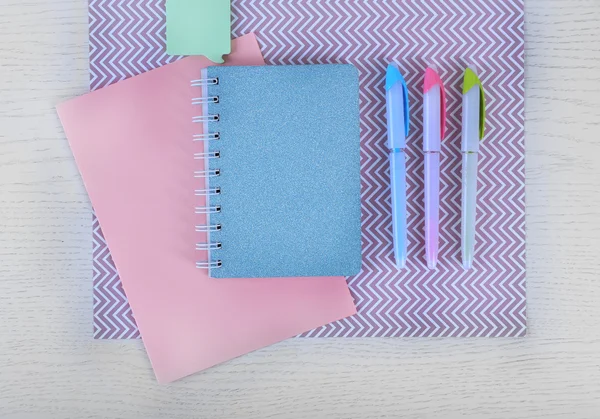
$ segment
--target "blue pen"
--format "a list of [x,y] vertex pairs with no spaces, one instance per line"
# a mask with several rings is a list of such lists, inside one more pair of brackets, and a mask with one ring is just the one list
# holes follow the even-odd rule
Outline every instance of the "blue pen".
[[387,144],[390,151],[390,171],[392,206],[392,217],[395,261],[398,268],[405,268],[407,256],[407,231],[406,208],[406,162],[405,147],[410,125],[408,94],[406,83],[396,64],[390,64],[387,69],[386,80],[386,101],[388,140]]

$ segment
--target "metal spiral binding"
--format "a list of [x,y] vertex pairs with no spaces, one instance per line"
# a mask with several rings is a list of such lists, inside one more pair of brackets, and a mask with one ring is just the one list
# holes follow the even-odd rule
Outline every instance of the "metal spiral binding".
[[203,78],[199,79],[193,80],[191,82],[191,87],[204,87],[210,85],[218,85],[219,83],[219,79],[217,78]]
[[192,101],[192,105],[199,105],[207,103],[219,103],[219,96],[212,96],[210,97],[203,97],[193,98]]
[[215,206],[208,206],[204,207],[198,206],[200,207],[195,207],[195,214],[210,214],[219,213],[221,212],[221,208],[220,204]]
[[215,225],[196,225],[196,227],[195,231],[198,232],[204,232],[204,233],[221,231],[221,224],[217,224]]
[[213,262],[208,261],[196,262],[196,267],[200,269],[208,269],[219,268],[223,265],[221,260],[218,260]]
[[220,243],[197,243],[196,246],[196,250],[200,251],[213,250],[217,250],[222,248],[222,244]]
[[194,158],[195,160],[204,159],[213,159],[220,158],[220,153],[221,152],[218,151],[214,152],[210,152],[194,153]]
[[198,141],[215,140],[219,140],[220,138],[220,133],[216,132],[214,133],[198,134],[194,134],[193,137],[193,141]]
[[214,195],[218,195],[222,192],[220,187],[215,187],[217,188],[199,189],[195,190],[195,196],[203,196]]
[[220,114],[216,114],[212,115],[208,115],[194,116],[193,118],[193,122],[196,123],[217,122],[219,122],[220,118]]
[[[200,141],[205,143],[205,152],[194,153],[194,160],[203,160],[216,159],[220,158],[220,151],[208,151],[208,141],[220,141],[220,132],[210,132],[207,125],[211,122],[220,122],[220,114],[208,114],[207,110],[208,104],[218,104],[220,100],[219,96],[204,96],[192,98],[191,102],[193,106],[202,106],[203,110],[202,115],[192,117],[192,122],[203,124],[203,134],[194,134],[192,140],[195,142]],[[222,227],[221,224],[210,224],[210,219],[208,225],[196,225],[195,231],[201,233],[207,233],[208,239],[206,243],[196,243],[196,251],[209,251],[209,260],[210,258],[210,252],[221,249],[223,245],[219,242],[210,242],[210,233],[220,231]],[[209,216],[221,212],[221,205],[195,206],[195,214],[205,214]],[[207,86],[219,84],[219,78],[202,78],[191,81],[191,86],[206,88]],[[194,172],[194,178],[202,178],[206,179],[219,176],[221,173],[220,169],[207,169]],[[216,187],[210,188],[206,185],[204,189],[196,189],[194,192],[195,196],[214,196],[221,194],[221,187]],[[212,269],[219,268],[223,265],[221,260],[200,261],[196,263],[196,267],[202,269]]]
[[194,178],[219,177],[221,172],[220,169],[208,169],[210,170],[195,171],[194,174]]

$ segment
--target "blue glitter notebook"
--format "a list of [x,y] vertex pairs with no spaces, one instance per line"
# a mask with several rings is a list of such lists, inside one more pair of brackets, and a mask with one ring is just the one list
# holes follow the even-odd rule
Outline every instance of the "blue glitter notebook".
[[307,65],[303,66],[209,67],[196,82],[206,87],[203,98],[204,112],[196,121],[204,123],[205,150],[197,155],[207,159],[206,174],[207,207],[196,209],[208,214],[208,224],[197,226],[197,230],[209,232],[209,241],[202,250],[209,250],[209,260],[197,263],[199,268],[209,268],[212,278],[292,277],[313,276],[349,276],[357,274],[361,266],[360,146],[358,72],[352,65]]

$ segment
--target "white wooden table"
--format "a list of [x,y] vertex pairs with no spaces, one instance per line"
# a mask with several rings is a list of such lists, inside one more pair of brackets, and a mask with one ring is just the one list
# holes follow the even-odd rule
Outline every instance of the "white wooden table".
[[88,85],[87,8],[86,0],[0,0],[0,417],[63,418],[345,418],[599,418],[600,408],[600,0],[526,0],[526,28],[528,296],[529,336],[523,339],[371,339],[291,340],[243,357],[167,386],[158,386],[140,342],[92,341],[91,225],[90,204],[53,107],[58,101],[84,92]]

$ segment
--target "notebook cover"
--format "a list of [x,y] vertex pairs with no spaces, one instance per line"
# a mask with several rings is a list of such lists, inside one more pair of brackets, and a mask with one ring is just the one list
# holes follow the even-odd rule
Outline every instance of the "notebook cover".
[[358,72],[352,65],[308,65],[302,66],[230,67],[208,67],[207,78],[218,78],[218,85],[208,85],[208,97],[219,97],[219,103],[208,103],[208,114],[219,114],[219,121],[209,123],[210,130],[220,134],[220,141],[210,141],[210,151],[219,153],[219,159],[210,159],[210,168],[220,170],[220,176],[209,178],[211,188],[220,188],[222,193],[210,197],[210,206],[220,206],[220,212],[210,215],[210,224],[222,226],[220,230],[211,234],[211,242],[220,243],[223,248],[212,251],[212,261],[220,261],[221,267],[211,270],[211,276],[216,278],[338,275],[349,276],[357,274],[361,267],[360,148],[358,90]]
[[[524,9],[523,0],[488,0],[324,2],[318,0],[258,2],[251,0],[232,0],[232,31],[235,36],[255,31],[268,64],[353,63],[359,68],[361,100],[363,271],[348,281],[359,312],[356,316],[309,332],[305,336],[417,336],[522,336],[526,334],[524,99]],[[91,0],[91,75],[93,88],[114,81],[121,73],[142,72],[164,61],[164,2],[133,2],[120,11],[115,0]],[[409,150],[409,268],[400,272],[394,268],[390,210],[388,163],[385,142],[385,102],[383,85],[387,63],[397,60],[409,84],[413,114]],[[478,253],[473,271],[462,271],[460,257],[460,107],[463,70],[467,64],[475,62],[480,68],[489,104],[486,138],[482,144],[479,188],[477,245]],[[428,271],[425,266],[423,209],[422,112],[420,97],[424,70],[431,63],[437,64],[448,90],[448,134],[442,145],[440,263],[436,271]],[[120,285],[109,262],[109,252],[96,229],[95,313],[96,337],[136,337],[136,330],[129,322],[127,303],[113,291]],[[126,31],[110,31],[114,26],[132,28]],[[125,60],[111,60],[120,55]],[[143,38],[142,48],[136,41]]]
[[[353,314],[355,309],[344,278],[294,278],[219,280],[209,278],[206,270],[196,268],[195,261],[208,255],[196,251],[195,243],[207,241],[206,235],[194,231],[195,222],[206,223],[205,216],[194,214],[194,205],[202,205],[204,198],[193,194],[200,180],[194,178],[194,170],[203,170],[203,161],[194,160],[193,134],[202,133],[201,126],[191,123],[196,110],[190,103],[199,91],[189,85],[210,62],[206,58],[190,57],[60,104],[58,111],[78,167],[110,248],[155,373],[159,382],[168,382],[262,347]],[[235,40],[227,65],[261,65],[263,61],[253,34]]]

